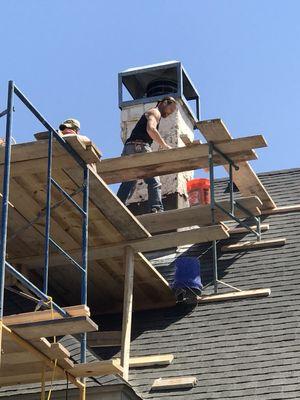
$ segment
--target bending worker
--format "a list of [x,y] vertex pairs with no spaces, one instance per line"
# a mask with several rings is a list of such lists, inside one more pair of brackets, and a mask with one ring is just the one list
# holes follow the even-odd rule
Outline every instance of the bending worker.
[[[162,149],[170,149],[170,147],[161,136],[158,130],[161,118],[165,118],[173,113],[176,109],[176,101],[173,97],[167,96],[157,103],[156,107],[149,110],[143,114],[132,131],[130,137],[126,140],[122,154],[124,156],[139,153],[151,152],[151,146],[154,141],[159,144]],[[148,194],[149,212],[156,212],[163,211],[163,207],[161,191],[161,183],[159,177],[152,177],[144,179],[144,180],[148,187]],[[134,190],[136,185],[136,181],[128,181],[122,183],[119,188],[117,195],[124,205]]]

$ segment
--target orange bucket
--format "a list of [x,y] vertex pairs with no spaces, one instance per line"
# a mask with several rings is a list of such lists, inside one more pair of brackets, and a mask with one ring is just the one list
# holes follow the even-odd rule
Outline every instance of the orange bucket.
[[187,181],[187,189],[189,202],[190,206],[201,205],[210,204],[210,183],[209,179],[201,178],[198,178]]

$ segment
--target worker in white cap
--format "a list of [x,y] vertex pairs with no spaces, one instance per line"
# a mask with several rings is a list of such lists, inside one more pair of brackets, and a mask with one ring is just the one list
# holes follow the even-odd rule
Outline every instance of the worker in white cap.
[[59,129],[59,130],[62,135],[71,134],[78,134],[80,130],[80,123],[77,119],[69,118],[70,119],[66,119],[63,123],[60,124]]

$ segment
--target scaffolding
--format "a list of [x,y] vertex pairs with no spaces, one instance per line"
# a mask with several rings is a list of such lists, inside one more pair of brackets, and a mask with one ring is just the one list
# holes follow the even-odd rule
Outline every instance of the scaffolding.
[[[249,171],[248,161],[257,158],[253,149],[267,146],[264,138],[259,135],[236,139],[229,137],[219,140],[209,131],[226,130],[220,120],[200,121],[199,129],[207,130],[208,143],[195,143],[185,147],[157,152],[100,160],[97,151],[88,152],[75,138],[68,140],[61,137],[17,87],[12,80],[8,86],[7,109],[0,113],[1,118],[6,116],[6,132],[4,161],[1,166],[3,174],[0,269],[0,318],[3,332],[34,353],[39,351],[46,364],[53,368],[53,354],[48,358],[49,344],[41,339],[65,333],[80,334],[81,355],[79,364],[73,365],[61,348],[58,379],[63,379],[66,371],[76,385],[84,392],[84,383],[76,379],[99,374],[120,374],[128,381],[130,365],[156,365],[159,356],[134,360],[130,358],[131,323],[132,311],[175,306],[175,298],[170,285],[141,253],[198,243],[211,243],[214,294],[199,297],[199,301],[216,301],[255,296],[268,296],[271,289],[259,289],[243,292],[218,278],[217,241],[228,239],[232,232],[223,221],[233,221],[257,238],[257,243],[262,244],[261,212],[276,211],[275,204],[253,171]],[[135,217],[108,188],[107,184],[157,175],[161,175],[208,167],[211,188],[211,205],[194,207]],[[43,216],[46,225],[38,230],[43,242],[43,253],[25,254],[16,253],[7,255],[7,244],[10,180],[14,180],[12,189],[30,191],[39,180],[32,179],[25,188],[17,179],[24,172],[33,176],[38,168],[46,176],[45,195],[46,203],[42,210],[37,211],[41,198],[33,213],[19,202],[12,212],[18,212],[27,223],[16,225],[10,239],[19,237]],[[99,314],[118,312],[123,314],[122,331],[118,337],[121,347],[121,358],[86,364],[87,332],[93,332],[95,342],[101,339],[102,332],[97,332],[97,326],[90,320],[87,306],[88,280],[92,280],[95,288],[92,302],[101,308],[92,311]],[[80,306],[61,307],[49,295],[49,265],[56,267],[71,265],[80,273]],[[5,271],[11,275],[33,294],[46,310],[17,316],[4,316]],[[46,129],[47,133],[39,141],[16,145],[11,144],[14,106],[14,96],[18,97],[21,101]],[[214,169],[218,165],[228,166],[229,201],[216,201]],[[61,226],[66,219],[73,217],[65,207],[65,201],[80,214],[80,243],[74,248],[73,236]],[[235,198],[234,187],[236,176],[241,170],[258,183],[255,190],[245,193],[241,190],[242,197]],[[43,268],[41,289],[16,267],[19,263],[24,267]],[[62,246],[51,234],[52,230],[66,236],[67,247]],[[221,283],[237,292],[217,294]],[[62,182],[73,183],[66,189],[53,175],[59,169]],[[53,203],[52,188],[65,199]],[[14,375],[0,381],[0,385],[14,383]],[[15,324],[15,320],[26,321],[34,319],[35,324]],[[72,290],[72,282],[63,281],[64,289]],[[31,378],[24,376],[20,381],[37,380],[37,374]],[[32,345],[31,340],[39,338],[39,348]],[[65,277],[59,267],[57,271],[58,278]],[[89,166],[89,162],[95,162],[97,172]],[[78,194],[82,195],[82,203],[74,199]],[[181,227],[195,227],[189,230],[177,231]],[[169,363],[172,356],[158,362]],[[73,219],[75,228],[79,230],[77,220]],[[72,296],[65,301],[72,304]],[[51,380],[52,374],[48,374],[46,379]]]
[[[251,233],[255,235],[260,242],[261,239],[261,223],[260,216],[256,216],[248,209],[239,203],[235,201],[234,192],[233,169],[238,172],[239,166],[234,161],[220,150],[213,142],[209,142],[209,175],[211,194],[210,208],[211,212],[211,223],[216,224],[216,208],[219,209],[233,221],[237,222],[241,226]],[[230,211],[226,210],[220,203],[215,200],[214,159],[214,155],[215,153],[219,154],[229,165],[229,177],[228,181],[230,204]],[[240,291],[240,289],[234,287],[218,279],[218,268],[217,245],[217,241],[213,239],[212,244],[213,276],[214,295],[218,293],[218,284],[222,284],[235,290]],[[250,218],[255,221],[256,227],[256,231],[251,227],[250,223],[245,222],[240,218],[235,215],[236,208],[240,209]]]
[[[8,94],[7,109],[3,112],[1,116],[6,116],[5,157],[3,180],[2,201],[0,256],[0,320],[3,320],[5,270],[12,275],[35,294],[40,300],[46,304],[49,302],[48,289],[49,267],[49,249],[50,245],[55,247],[59,251],[73,264],[81,271],[82,276],[81,299],[82,304],[87,305],[87,266],[88,232],[88,203],[89,181],[89,170],[87,166],[74,150],[66,143],[52,126],[47,121],[16,86],[13,81],[9,81],[8,88]],[[45,214],[46,223],[45,228],[44,259],[43,286],[42,290],[35,286],[22,274],[6,261],[6,256],[7,230],[9,199],[9,188],[11,157],[12,135],[14,104],[14,96],[15,94],[28,109],[43,125],[49,131],[48,146],[47,187]],[[50,233],[51,211],[51,194],[52,184],[58,190],[79,210],[82,215],[82,265],[80,265],[52,239]],[[55,138],[61,146],[67,150],[70,154],[82,168],[84,176],[82,185],[83,199],[83,207],[81,208],[63,188],[52,178],[52,164],[53,138]],[[81,362],[85,362],[86,358],[86,334],[82,334],[81,343]],[[68,315],[61,307],[52,301],[53,308],[65,317]]]

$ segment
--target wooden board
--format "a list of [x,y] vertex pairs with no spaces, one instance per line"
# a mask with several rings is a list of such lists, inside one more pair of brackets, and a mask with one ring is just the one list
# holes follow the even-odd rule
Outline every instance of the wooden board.
[[98,164],[101,156],[101,152],[100,152],[95,144],[91,141],[88,143],[86,143],[80,139],[80,135],[78,136],[65,136],[64,138],[65,140],[87,164],[94,163]]
[[[16,314],[3,317],[3,323],[7,326],[15,325],[30,322],[31,323],[51,320],[54,319],[62,319],[63,317],[61,314],[54,310],[46,310],[42,311],[38,311],[25,313]],[[90,312],[88,307],[84,305],[79,305],[63,308],[71,317],[86,316],[90,317]]]
[[[71,136],[64,135],[63,138],[73,149],[87,164],[92,163],[97,163],[101,157],[101,153],[95,144],[91,140],[88,142],[81,140],[81,135],[77,135]],[[46,140],[49,136],[49,132],[39,132],[34,135],[37,140]],[[53,139],[54,144],[56,141],[56,139]]]
[[219,294],[211,295],[203,295],[198,297],[198,303],[217,302],[224,301],[241,299],[245,298],[260,297],[266,297],[270,295],[271,293],[271,289],[267,288],[265,289],[259,289],[247,290],[231,292]]
[[[69,374],[69,379],[80,387],[80,382],[75,378],[123,373],[119,360],[98,361],[93,363],[75,364],[70,360],[66,358],[57,360],[57,365],[54,370],[55,347],[60,350],[59,344],[56,343],[51,345],[53,353],[51,354],[51,358],[46,355],[36,347],[37,340],[33,339],[37,336],[35,332],[37,326],[39,326],[39,335],[46,335],[54,333],[53,331],[49,332],[49,326],[45,327],[45,323],[43,323],[43,327],[41,332],[41,322],[37,323],[19,325],[13,330],[4,326],[3,357],[0,369],[0,385],[3,386],[14,384],[32,383],[41,381],[41,371],[45,370],[45,378],[47,382],[52,378],[52,374],[55,370],[54,380],[65,379],[65,369]],[[6,345],[16,340],[15,345],[19,346],[19,350],[12,353],[6,353]],[[62,320],[54,320],[50,321],[54,325],[58,323],[61,324]],[[38,341],[42,341],[47,345],[47,340],[39,337]],[[71,320],[77,319],[74,323],[78,325],[78,317],[73,318],[67,318]],[[69,327],[68,327],[64,333],[69,333]],[[31,331],[27,330],[30,325]]]
[[[211,225],[211,218],[210,205],[199,205],[201,206],[196,206],[173,210],[165,211],[162,213],[145,214],[138,217],[139,220],[151,233],[155,233],[164,231],[173,230],[180,228],[198,225],[201,226]],[[256,195],[251,197],[237,199],[236,202],[245,208],[246,208],[255,215],[260,215],[260,211],[258,210],[262,205],[262,203]],[[227,221],[231,219],[227,214],[216,207],[215,217],[216,215],[216,222]],[[235,215],[240,218],[244,218],[249,217],[243,211],[236,207],[235,211]],[[230,201],[222,201],[218,203],[226,210],[230,211]]]
[[[176,148],[149,153],[137,154],[121,157],[102,160],[100,164],[97,168],[99,175],[104,179],[106,183],[115,183],[133,179],[144,178],[157,175],[163,175],[177,172],[193,170],[194,169],[208,167],[208,154],[209,148],[208,144],[193,144],[192,146]],[[222,152],[231,157],[237,162],[247,160],[256,159],[256,155],[252,148],[266,147],[266,142],[262,136],[258,135],[256,136],[236,139],[220,144],[219,147]],[[222,157],[216,156],[215,159],[216,164],[223,165],[227,162]]]
[[73,368],[70,371],[74,377],[89,377],[94,376],[96,377],[102,375],[118,374],[122,374],[122,368],[117,360],[111,360],[99,361],[81,364],[75,364]]
[[[226,225],[220,224],[184,231],[168,233],[153,236],[146,239],[134,240],[106,245],[91,249],[89,256],[89,260],[99,260],[114,257],[118,257],[122,256],[125,247],[130,246],[137,252],[148,252],[175,247],[182,245],[201,243],[209,242],[213,240],[219,240],[229,238]],[[38,256],[12,260],[16,263],[19,262],[33,266],[34,265],[40,265],[42,261],[42,257]],[[52,256],[52,265],[62,265],[69,262],[63,255],[58,254]],[[69,252],[71,256],[76,259],[80,256],[80,251]]]
[[[124,279],[123,259],[114,254],[108,259],[100,261],[93,256],[94,250],[104,245],[147,238],[151,235],[146,229],[120,201],[97,174],[90,171],[90,207],[89,230],[90,260],[88,282],[89,305],[99,312],[119,312],[123,306],[121,296]],[[37,286],[41,284],[43,262],[41,262],[44,246],[45,218],[40,218],[29,227],[30,221],[34,221],[45,207],[46,191],[45,192],[46,178],[45,170],[37,168],[41,162],[46,166],[47,141],[41,141],[17,145],[13,150],[13,165],[18,163],[19,173],[23,171],[23,162],[27,163],[29,174],[13,176],[11,180],[11,202],[14,206],[10,208],[8,235],[8,261],[15,265],[22,265],[22,270]],[[136,255],[137,272],[135,278],[135,291],[134,307],[149,309],[171,304],[175,304],[173,294],[167,282],[140,253]],[[77,260],[81,264],[81,216],[67,200],[66,202],[51,212],[51,234],[54,240],[59,243],[64,250],[78,256]],[[80,273],[65,260],[61,263],[55,261],[55,252],[52,247],[51,252],[49,288],[51,295],[58,303],[77,304],[80,300]],[[82,171],[61,146],[55,147],[53,176],[69,194],[80,187],[82,183]],[[53,189],[52,194],[52,204],[62,200],[62,195]],[[80,205],[82,201],[82,194],[77,194],[74,198]],[[72,160],[70,164],[63,162],[61,156]],[[0,159],[3,163],[3,153],[0,148]],[[68,279],[72,273],[72,280]]]
[[159,378],[154,381],[150,390],[155,391],[173,389],[173,390],[180,389],[184,389],[193,388],[197,383],[197,378],[192,376],[188,376],[184,377],[164,378]]
[[43,337],[62,336],[70,334],[76,334],[85,332],[98,331],[98,326],[88,317],[69,317],[69,318],[49,320],[45,321],[34,322],[34,323],[29,322],[21,324],[11,325],[11,329],[16,333],[23,338],[27,340],[37,339]]
[[262,211],[262,214],[265,215],[269,215],[283,213],[295,212],[300,211],[300,204],[295,204],[293,205],[277,207],[276,207],[272,209],[266,209]]
[[273,247],[277,247],[285,245],[287,239],[283,238],[279,238],[281,239],[266,240],[256,241],[249,241],[237,243],[235,244],[225,245],[221,247],[221,251],[224,252],[235,252],[239,251],[240,252],[244,251],[251,250]]
[[175,232],[157,235],[147,239],[125,242],[122,244],[119,243],[115,245],[107,245],[95,250],[94,254],[98,259],[121,254],[125,246],[129,245],[137,251],[144,252],[148,252],[175,247],[182,245],[201,243],[209,242],[215,240],[225,239],[229,237],[227,230],[223,225],[215,225],[212,226],[188,230],[188,231]]
[[[230,235],[241,234],[245,234],[249,233],[249,230],[245,227],[235,227],[233,228],[229,228],[229,231],[228,231]],[[268,225],[270,224],[261,224],[260,228],[262,233],[263,232],[268,231],[270,226]],[[255,225],[251,225],[250,228],[256,230],[257,228],[257,226]]]
[[[41,375],[44,365],[42,362],[32,362],[9,367],[7,366],[5,370],[1,370],[0,381],[0,385],[4,386],[29,383],[40,383],[42,378]],[[98,361],[89,363],[76,364],[68,370],[68,374],[76,378],[88,377],[105,375],[118,374],[122,374],[122,369],[117,361],[113,360]],[[56,367],[54,374],[55,380],[65,380],[67,375],[61,370]],[[52,379],[53,370],[46,368],[45,378],[46,382]]]
[[[233,172],[233,178],[236,185],[239,189],[242,195],[245,196],[255,195],[259,197],[263,203],[263,209],[275,208],[276,206],[273,200],[260,180],[247,161],[240,162],[238,162],[239,170]],[[218,147],[226,141],[231,141],[232,137],[221,119],[212,119],[214,120],[201,121],[196,124],[197,127],[201,132],[207,141],[211,141],[218,145]],[[227,171],[228,167],[226,167]]]
[[[45,379],[50,381],[52,374],[47,376],[47,371],[52,372],[55,367],[55,378],[61,379],[65,379],[65,368],[70,369],[74,366],[73,362],[67,358],[58,360],[56,367],[54,361],[54,354],[51,353],[51,344],[44,338],[40,338],[33,341],[29,341],[23,338],[6,325],[3,325],[3,339],[1,351],[3,355],[3,361],[0,367],[0,386],[33,382],[41,382],[41,373],[43,369],[46,371]],[[70,381],[80,388],[83,386],[70,372],[69,377]],[[5,363],[5,360],[10,360],[10,356],[14,357],[17,363]],[[25,353],[27,356],[26,363],[23,362]],[[51,357],[48,356],[47,351],[51,354]],[[13,348],[14,352],[9,351]]]
[[[148,356],[132,357],[129,360],[129,367],[132,368],[141,368],[153,366],[164,366],[169,365],[173,362],[174,358],[174,354],[165,354],[161,355],[152,355]],[[120,359],[114,359],[119,362],[120,362]]]

